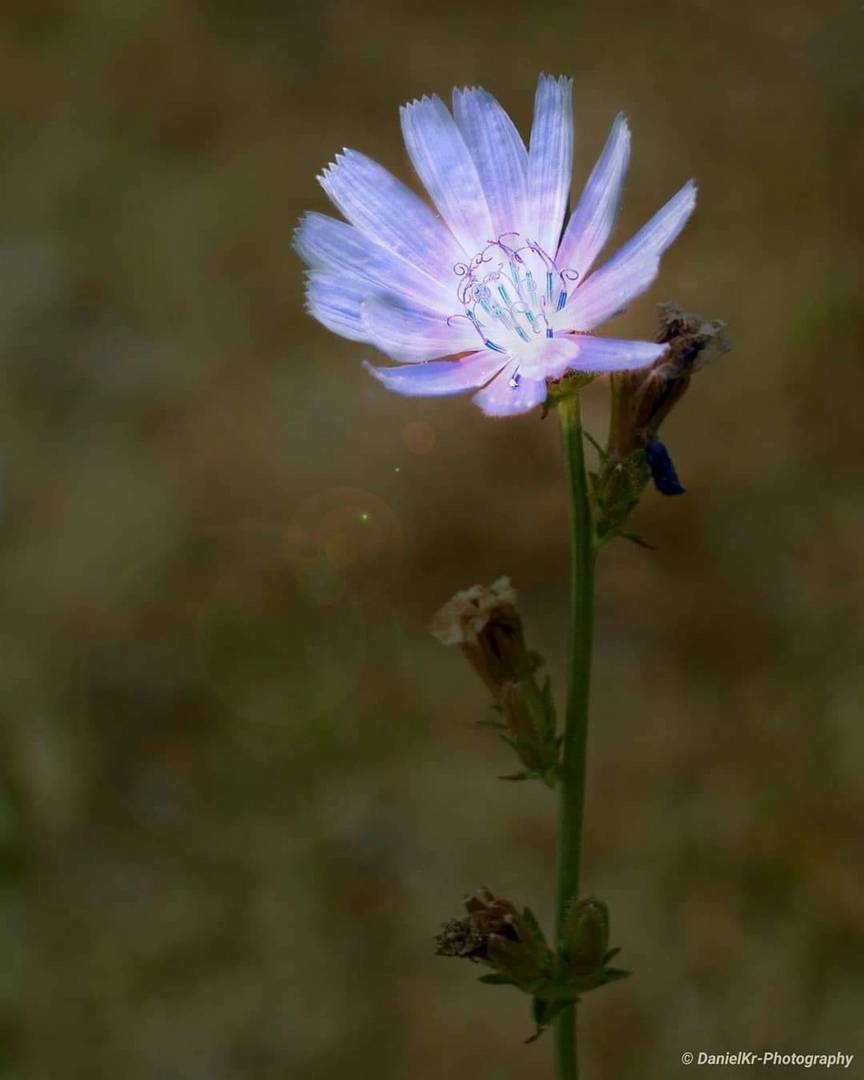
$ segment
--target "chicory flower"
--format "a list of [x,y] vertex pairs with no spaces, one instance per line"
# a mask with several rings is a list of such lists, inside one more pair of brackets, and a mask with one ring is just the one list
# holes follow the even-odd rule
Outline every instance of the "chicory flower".
[[401,108],[402,132],[411,161],[438,213],[375,161],[353,150],[344,150],[318,179],[349,224],[315,212],[304,216],[295,235],[295,247],[308,266],[307,308],[323,325],[349,339],[373,345],[399,364],[368,369],[386,388],[408,396],[448,395],[475,389],[474,400],[487,415],[503,416],[523,413],[547,400],[547,383],[573,371],[589,375],[640,368],[656,362],[667,345],[592,336],[594,330],[647,289],[657,275],[662,254],[680,232],[695,206],[696,186],[689,182],[599,269],[592,269],[614,226],[630,150],[630,131],[620,114],[573,213],[567,218],[573,146],[572,79],[540,76],[528,149],[502,106],[483,88],[454,90],[452,113],[438,96],[426,96]]

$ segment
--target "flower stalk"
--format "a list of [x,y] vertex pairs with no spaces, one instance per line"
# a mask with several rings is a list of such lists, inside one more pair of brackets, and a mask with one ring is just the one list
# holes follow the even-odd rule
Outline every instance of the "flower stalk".
[[[570,910],[578,898],[579,887],[586,769],[586,757],[594,611],[594,577],[596,554],[595,534],[585,464],[580,395],[576,393],[558,403],[570,503],[570,607],[567,705],[562,757],[559,768],[560,788],[556,905],[558,940],[564,937]],[[576,1003],[562,1010],[556,1021],[556,1075],[559,1080],[575,1080],[578,1076],[576,1022]]]

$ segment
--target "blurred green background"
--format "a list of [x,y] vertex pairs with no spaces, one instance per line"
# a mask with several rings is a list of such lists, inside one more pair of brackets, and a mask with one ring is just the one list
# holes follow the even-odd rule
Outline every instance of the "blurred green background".
[[[532,905],[549,924],[554,848],[553,803],[540,787],[498,783],[512,761],[485,728],[485,693],[465,664],[426,633],[430,614],[458,588],[510,573],[519,591],[530,639],[563,687],[566,517],[555,418],[488,421],[466,400],[412,401],[389,395],[360,369],[370,350],[331,336],[303,313],[301,269],[288,244],[301,211],[328,208],[314,177],[344,144],[366,151],[408,179],[396,107],[416,95],[479,82],[497,94],[526,132],[538,70],[575,76],[576,185],[585,179],[617,110],[630,114],[635,150],[617,239],[626,237],[692,174],[702,189],[696,217],[666,258],[660,282],[612,331],[653,337],[658,299],[727,320],[736,351],[698,378],[664,432],[689,494],[645,497],[637,525],[656,553],[619,543],[602,557],[584,888],[611,903],[614,940],[636,977],[587,998],[582,1023],[588,1077],[651,1080],[683,1075],[682,1050],[756,1048],[859,1053],[850,1075],[864,1076],[864,847],[862,608],[864,604],[864,372],[861,365],[862,5],[794,0],[419,3],[415,0],[8,2],[3,10],[0,62],[3,137],[0,320],[3,791],[0,803],[2,1077],[32,1080],[217,1080],[356,1077],[468,1080],[550,1076],[550,1040],[526,1048],[527,1006],[514,992],[478,987],[468,966],[432,956],[432,934],[480,883]],[[589,391],[588,424],[602,435],[606,387]]]

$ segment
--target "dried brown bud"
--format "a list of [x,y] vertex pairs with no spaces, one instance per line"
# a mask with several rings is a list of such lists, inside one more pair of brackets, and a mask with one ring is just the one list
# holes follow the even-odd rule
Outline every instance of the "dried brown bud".
[[505,684],[521,679],[536,669],[539,660],[526,649],[521,619],[516,607],[516,593],[508,577],[501,577],[489,587],[477,585],[458,593],[440,609],[433,619],[429,630],[444,645],[458,645],[497,700]]
[[552,958],[539,930],[506,899],[496,897],[485,887],[465,899],[467,917],[448,921],[436,939],[436,951],[439,955],[460,957],[485,964],[511,979],[516,984],[524,987],[548,974]]
[[620,533],[625,522],[638,503],[646,483],[652,478],[658,490],[669,496],[684,492],[668,452],[656,436],[660,426],[687,389],[693,374],[731,349],[722,320],[704,320],[700,315],[685,312],[673,303],[658,304],[660,326],[656,341],[668,344],[668,349],[651,367],[612,374],[611,382],[612,395],[608,442],[602,453],[602,466],[594,481],[593,492],[597,515],[597,531],[602,543]]
[[659,362],[667,371],[667,377],[690,375],[714,362],[731,350],[731,344],[726,334],[726,324],[721,320],[706,320],[697,314],[685,312],[674,303],[666,302],[657,305],[660,325],[657,341],[661,343],[668,342],[671,348]]
[[669,345],[668,350],[649,368],[615,374],[612,379],[613,389],[613,413],[610,424],[610,458],[621,462],[634,450],[643,446],[647,437],[656,435],[661,423],[684,394],[694,373],[720,358],[731,349],[724,322],[720,320],[705,320],[701,315],[685,312],[673,302],[657,304],[660,326],[656,340]]

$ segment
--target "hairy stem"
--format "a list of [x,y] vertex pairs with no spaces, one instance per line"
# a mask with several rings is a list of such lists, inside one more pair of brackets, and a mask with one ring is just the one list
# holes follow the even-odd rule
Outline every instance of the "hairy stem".
[[[571,511],[570,603],[568,685],[566,724],[563,748],[559,822],[556,904],[559,940],[568,906],[578,898],[585,780],[590,676],[593,631],[595,544],[584,457],[580,398],[576,395],[562,401],[559,406]],[[556,1022],[556,1080],[578,1080],[576,1024],[576,1006],[571,1006],[561,1013]]]

